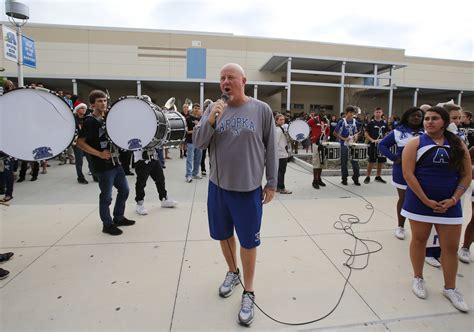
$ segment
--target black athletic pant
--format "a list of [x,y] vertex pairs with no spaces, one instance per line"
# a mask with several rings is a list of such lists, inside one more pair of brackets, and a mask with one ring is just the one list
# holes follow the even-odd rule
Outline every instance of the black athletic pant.
[[120,151],[119,154],[119,159],[123,169],[126,174],[130,173],[130,168],[132,156],[132,151]]
[[[19,178],[25,178],[27,169],[28,161],[21,161],[21,166],[19,174]],[[32,172],[32,176],[33,178],[37,178],[38,177],[39,169],[39,162],[31,162]]]
[[280,160],[279,158],[278,176],[277,189],[285,189],[285,185],[284,183],[286,170],[287,168],[287,158],[281,158]]
[[159,195],[160,201],[167,196],[167,192],[165,188],[165,179],[163,171],[160,162],[157,160],[152,159],[151,161],[146,160],[147,164],[144,160],[140,160],[135,163],[136,179],[136,183],[135,187],[136,191],[136,202],[142,201],[145,196],[145,191],[144,191],[148,177],[151,176],[156,185]]

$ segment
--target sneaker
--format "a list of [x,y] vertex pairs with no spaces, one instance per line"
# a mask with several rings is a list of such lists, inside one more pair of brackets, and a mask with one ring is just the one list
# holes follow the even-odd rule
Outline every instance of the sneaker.
[[280,189],[279,193],[282,194],[292,194],[292,191],[291,191],[287,189]]
[[319,179],[318,182],[319,186],[325,187],[327,185],[321,180],[323,179]]
[[312,184],[313,188],[318,189],[320,188],[319,182],[317,181],[313,181]]
[[30,181],[32,181],[32,182],[37,180],[37,177],[32,177]]
[[386,181],[384,179],[379,176],[376,176],[375,179],[376,182],[384,183],[385,185]]
[[200,175],[194,175],[193,174],[192,179],[201,179],[204,178]]
[[347,179],[343,179],[341,182],[341,184],[347,186],[348,184]]
[[455,308],[463,312],[468,312],[469,308],[467,304],[464,300],[462,294],[456,289],[444,289],[444,287],[442,292],[445,297],[449,299]]
[[161,207],[166,208],[171,208],[175,207],[178,203],[179,202],[175,200],[168,196],[168,197],[162,199],[161,202]]
[[206,176],[207,174],[206,170],[202,170],[201,173],[202,176]]
[[247,292],[242,295],[242,299],[241,306],[238,316],[239,325],[240,324],[246,326],[250,326],[254,319],[254,307],[255,295],[251,293]]
[[120,235],[124,232],[118,228],[115,224],[105,225],[104,223],[102,232],[111,235],[115,236]]
[[192,177],[191,176],[187,176],[185,180],[187,183],[191,183],[192,181]]
[[137,203],[136,208],[136,212],[140,215],[147,215],[148,213],[143,204],[143,201],[140,202],[142,203]]
[[412,290],[415,295],[419,298],[422,299],[426,299],[427,297],[427,292],[425,288],[425,283],[424,279],[416,277],[413,279],[412,286]]
[[241,282],[239,281],[240,273],[239,268],[238,270],[237,268],[237,272],[230,272],[232,271],[227,272],[226,276],[223,283],[222,284],[219,288],[219,296],[226,298],[230,296],[233,292],[236,285],[237,285]]
[[4,262],[10,260],[14,255],[15,254],[11,252],[7,252],[7,253],[0,254],[0,262]]
[[436,258],[432,257],[425,257],[425,261],[427,264],[432,266],[436,268],[440,268],[441,266],[441,264]]
[[8,277],[10,273],[9,271],[4,269],[0,268],[0,279],[4,279]]
[[83,178],[79,178],[77,179],[78,183],[83,184],[88,184],[88,182],[85,178],[81,177]]
[[135,222],[134,220],[130,220],[124,217],[121,217],[123,218],[119,220],[115,218],[114,217],[113,221],[115,225],[120,227],[121,226],[130,226],[135,224]]
[[370,178],[368,175],[364,180],[364,184],[369,184],[370,182]]
[[458,256],[459,260],[465,263],[469,263],[471,262],[471,258],[469,249],[465,248],[460,248],[460,250],[458,252]]
[[396,238],[400,240],[404,240],[406,236],[406,233],[404,228],[402,227],[397,227],[394,234]]
[[17,183],[21,183],[21,182],[25,181],[25,177],[19,177],[17,181]]
[[352,177],[352,179],[354,183],[354,185],[359,186],[361,185],[358,179],[359,178]]

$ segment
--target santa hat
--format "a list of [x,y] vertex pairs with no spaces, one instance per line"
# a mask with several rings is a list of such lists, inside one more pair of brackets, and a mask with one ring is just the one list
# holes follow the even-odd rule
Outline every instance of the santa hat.
[[80,103],[76,106],[75,107],[73,113],[76,114],[78,109],[82,108],[86,108],[87,110],[87,105],[83,103]]

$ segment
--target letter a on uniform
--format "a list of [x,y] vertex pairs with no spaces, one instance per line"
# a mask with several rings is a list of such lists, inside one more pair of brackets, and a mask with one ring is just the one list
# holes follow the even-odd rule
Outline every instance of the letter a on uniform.
[[436,153],[433,159],[433,163],[448,163],[449,159],[449,155],[445,148],[438,148]]

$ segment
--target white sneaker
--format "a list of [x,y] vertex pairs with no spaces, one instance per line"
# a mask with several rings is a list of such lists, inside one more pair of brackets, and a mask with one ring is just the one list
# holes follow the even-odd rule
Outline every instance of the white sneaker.
[[148,213],[143,204],[143,200],[141,204],[138,204],[137,202],[136,211],[139,215],[147,215]]
[[412,290],[415,295],[419,298],[422,299],[426,299],[427,297],[427,292],[425,288],[425,283],[424,279],[416,277],[413,279],[412,286]]
[[175,200],[168,196],[168,197],[162,199],[161,203],[161,207],[166,208],[171,208],[175,207],[178,203],[179,202]]
[[443,292],[442,290],[443,295],[449,299],[455,308],[463,312],[468,312],[469,308],[467,304],[464,300],[462,294],[456,289],[444,289],[443,287]]
[[469,263],[471,262],[471,258],[469,249],[465,248],[460,248],[460,250],[458,252],[458,256],[459,260],[465,263]]
[[187,176],[185,180],[187,183],[191,183],[192,181],[192,177],[191,176]]
[[202,179],[203,178],[202,175],[194,175],[193,174],[192,179]]
[[397,227],[394,233],[394,234],[397,239],[404,240],[406,236],[406,233],[404,228],[402,227]]
[[427,264],[432,266],[436,268],[440,268],[441,266],[441,264],[436,258],[432,257],[425,257],[425,261]]

